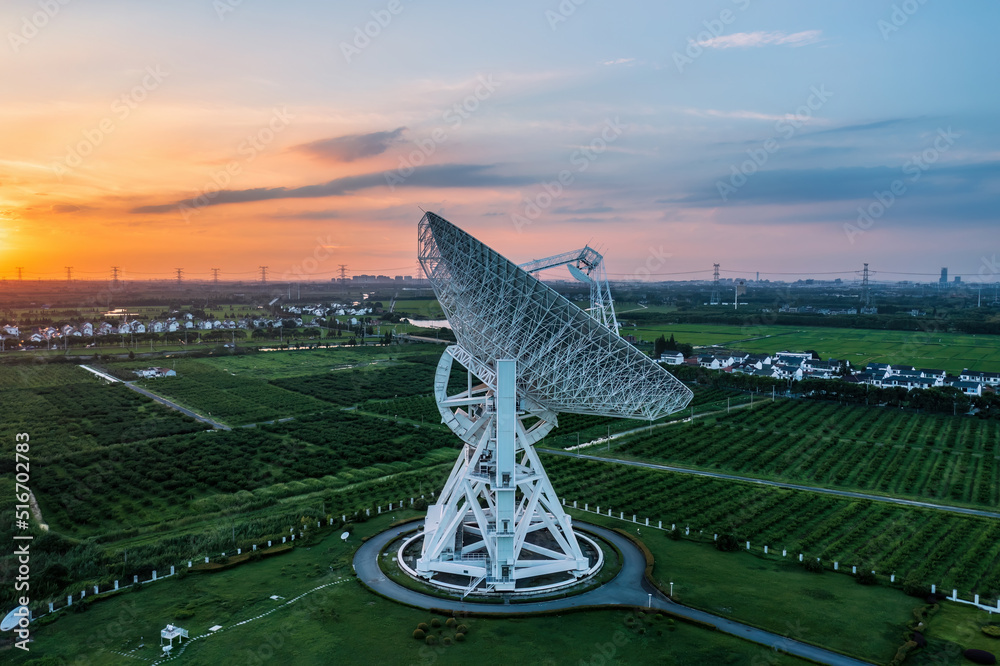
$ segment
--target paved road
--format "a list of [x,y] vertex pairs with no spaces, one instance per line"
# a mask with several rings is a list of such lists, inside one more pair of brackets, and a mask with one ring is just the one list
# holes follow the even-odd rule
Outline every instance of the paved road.
[[231,428],[208,417],[203,416],[189,409],[183,407],[169,400],[136,385],[131,382],[123,382],[128,388],[172,409],[176,410],[199,421],[210,425],[214,428],[224,430],[231,430]]
[[780,488],[798,490],[855,499],[861,499],[961,514],[992,518],[1000,518],[1000,513],[883,496],[856,492],[838,490],[765,480],[749,477],[691,469],[687,468],[576,453],[561,450],[540,448],[539,451],[549,454],[624,465],[693,475],[726,480],[733,480]]
[[231,430],[231,428],[208,417],[203,416],[189,409],[183,407],[169,400],[136,385],[132,382],[128,381],[124,381],[86,365],[80,365],[81,368],[94,374],[108,381],[115,383],[122,383],[130,389],[139,393],[161,404],[209,425],[216,429],[227,430]]
[[615,544],[624,555],[623,568],[613,580],[596,589],[569,598],[511,604],[486,604],[434,597],[402,586],[386,577],[379,568],[377,558],[384,547],[406,528],[388,530],[365,542],[354,555],[354,567],[359,579],[367,586],[387,597],[415,607],[471,612],[500,614],[544,612],[583,606],[649,606],[715,626],[719,631],[824,664],[836,666],[861,666],[868,663],[723,618],[673,602],[644,579],[645,559],[633,542],[616,532],[590,524],[578,525]]

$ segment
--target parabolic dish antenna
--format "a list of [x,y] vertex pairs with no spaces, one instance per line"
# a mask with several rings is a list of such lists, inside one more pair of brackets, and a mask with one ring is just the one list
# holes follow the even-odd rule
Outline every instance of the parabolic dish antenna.
[[8,613],[0,623],[0,631],[10,631],[17,627],[21,619],[28,616],[27,608],[23,606],[19,606]]
[[[466,443],[436,504],[429,506],[423,533],[404,542],[397,554],[401,567],[439,586],[468,593],[541,592],[567,586],[598,571],[602,561],[598,545],[574,533],[533,447],[556,424],[558,412],[653,420],[684,408],[691,401],[691,391],[650,358],[618,335],[607,281],[582,272],[581,265],[603,277],[602,255],[590,248],[518,266],[440,216],[426,212],[418,226],[419,260],[458,341],[443,353],[435,378],[435,395],[444,422]],[[573,275],[593,283],[591,313],[584,311],[533,276],[531,271],[566,263]],[[454,396],[448,393],[454,359],[468,370],[466,390]],[[418,539],[421,543],[419,555],[414,553]]]

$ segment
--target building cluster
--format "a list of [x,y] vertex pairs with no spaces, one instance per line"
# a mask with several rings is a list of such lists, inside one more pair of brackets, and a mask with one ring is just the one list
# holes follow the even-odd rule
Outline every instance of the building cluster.
[[[0,327],[0,340],[22,341],[28,343],[43,343],[69,338],[89,338],[150,333],[162,334],[188,331],[245,330],[279,328],[289,321],[294,322],[295,327],[318,328],[326,324],[328,317],[350,317],[344,322],[353,325],[358,325],[358,318],[372,313],[371,308],[333,303],[327,306],[321,304],[287,307],[275,316],[251,316],[231,319],[199,318],[190,313],[184,313],[164,319],[156,319],[145,321],[135,318],[130,319],[126,317],[118,321],[85,322],[78,324],[68,323],[56,326],[37,326],[23,331],[17,324],[7,324]],[[311,318],[304,322],[303,315]]]
[[977,371],[966,369],[957,377],[939,369],[920,369],[904,364],[869,363],[865,368],[853,368],[850,362],[836,359],[818,360],[809,352],[792,352],[785,351],[774,354],[752,354],[740,352],[701,354],[685,358],[681,352],[664,352],[659,361],[667,365],[687,365],[740,374],[794,381],[806,379],[840,379],[851,383],[866,384],[880,388],[901,387],[907,390],[953,387],[968,395],[981,396],[984,391],[997,391],[1000,386],[1000,373]]

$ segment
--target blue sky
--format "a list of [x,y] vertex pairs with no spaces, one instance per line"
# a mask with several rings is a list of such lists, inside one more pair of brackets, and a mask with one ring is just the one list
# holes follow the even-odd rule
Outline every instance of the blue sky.
[[[411,1],[346,3],[183,0],[167,4],[68,0],[34,32],[24,24],[40,11],[38,2],[12,0],[0,12],[8,43],[0,67],[9,93],[1,107],[8,129],[0,169],[0,274],[26,262],[40,275],[62,260],[98,273],[109,264],[134,264],[133,272],[167,273],[178,261],[162,254],[183,250],[188,271],[196,275],[220,264],[234,276],[268,262],[287,272],[321,245],[329,256],[308,273],[321,280],[345,262],[361,271],[393,268],[412,273],[418,207],[438,211],[516,260],[544,256],[592,242],[605,250],[612,273],[633,277],[656,256],[654,274],[709,269],[712,263],[763,273],[856,270],[865,260],[887,280],[902,272],[976,273],[999,249],[1000,160],[997,27],[1000,11],[997,2],[732,2],[509,2],[500,4]],[[143,76],[150,66],[166,73],[155,81]],[[104,118],[114,131],[95,133]]]

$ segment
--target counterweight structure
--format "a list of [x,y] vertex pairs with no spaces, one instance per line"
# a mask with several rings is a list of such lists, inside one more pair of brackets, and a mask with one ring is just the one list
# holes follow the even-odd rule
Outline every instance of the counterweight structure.
[[[541,592],[568,585],[599,570],[602,550],[588,538],[574,532],[571,518],[564,512],[533,446],[556,425],[559,412],[652,420],[684,408],[693,396],[688,388],[617,334],[609,291],[601,289],[588,314],[530,274],[544,265],[519,267],[436,214],[426,213],[419,223],[419,261],[456,336],[457,344],[447,348],[438,365],[434,392],[443,421],[466,443],[443,490],[428,511],[423,533],[401,546],[397,557],[403,568],[439,586],[468,593]],[[589,248],[565,255],[578,272],[588,271],[601,283],[600,255]],[[464,388],[449,396],[454,360],[468,370]],[[410,567],[405,550],[421,538],[420,553]]]

